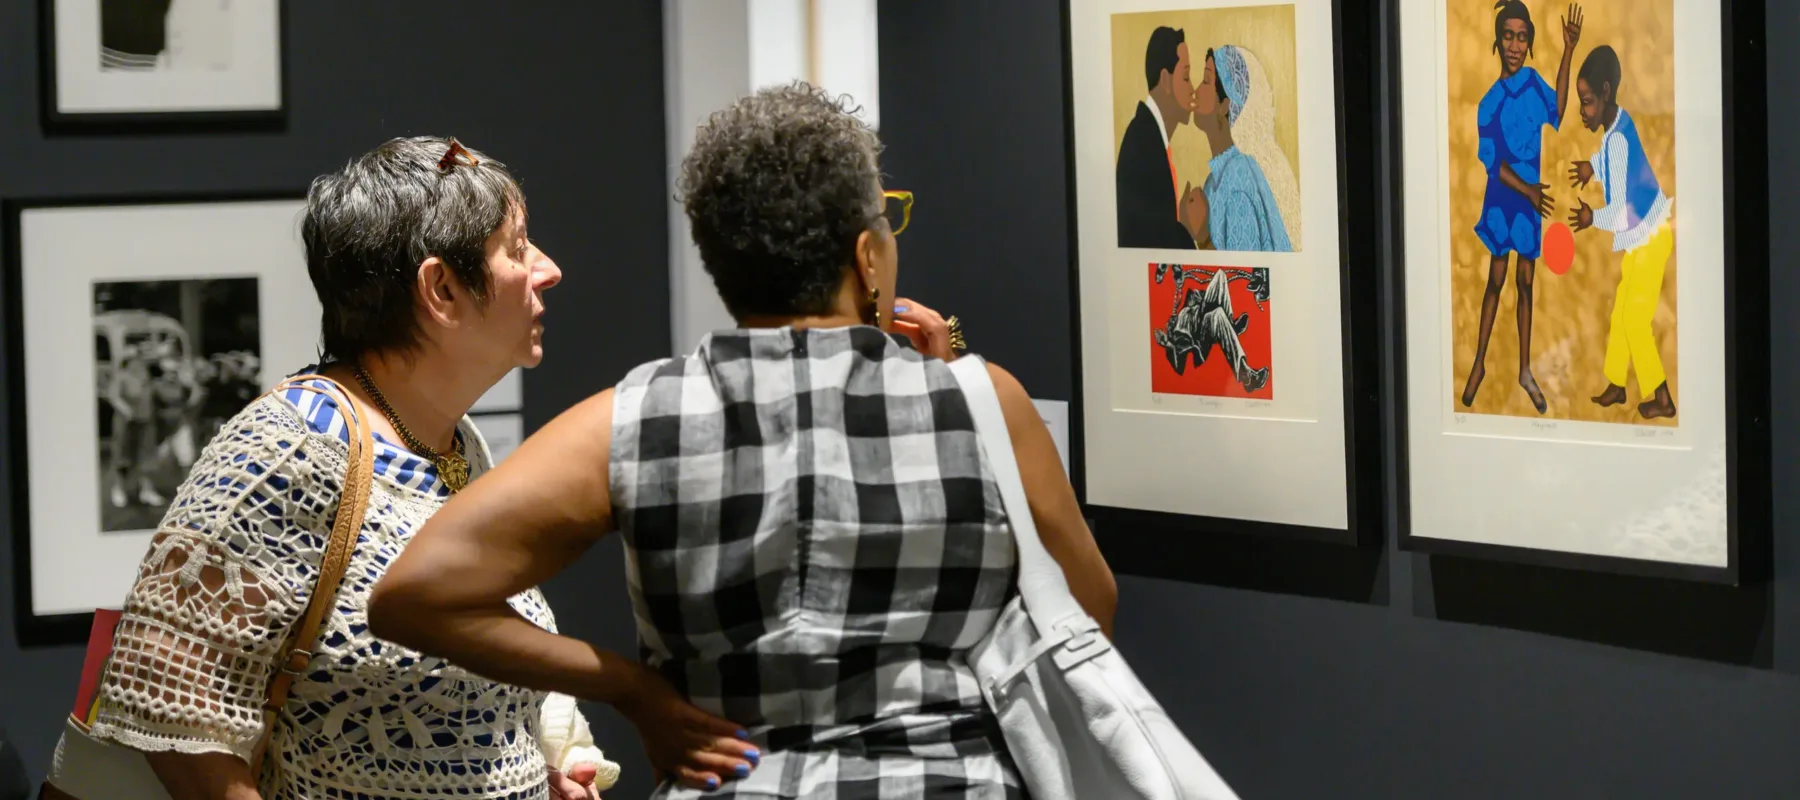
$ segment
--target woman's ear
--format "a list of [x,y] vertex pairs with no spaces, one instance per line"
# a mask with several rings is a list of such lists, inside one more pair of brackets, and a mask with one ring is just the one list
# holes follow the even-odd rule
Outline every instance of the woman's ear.
[[430,256],[419,265],[417,288],[421,307],[427,318],[445,327],[456,327],[460,321],[460,315],[456,306],[459,294],[463,289],[445,262],[437,256]]
[[864,230],[857,238],[855,262],[853,267],[859,286],[858,294],[865,297],[879,285],[876,267],[878,260],[876,248],[880,246],[881,239],[878,233],[873,230]]

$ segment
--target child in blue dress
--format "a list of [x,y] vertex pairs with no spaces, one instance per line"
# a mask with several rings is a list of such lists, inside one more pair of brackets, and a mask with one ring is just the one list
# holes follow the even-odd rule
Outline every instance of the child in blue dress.
[[1536,30],[1524,0],[1498,0],[1496,7],[1493,50],[1499,55],[1501,76],[1478,104],[1479,157],[1489,177],[1475,232],[1492,256],[1481,311],[1477,350],[1460,400],[1465,407],[1472,405],[1485,373],[1485,357],[1501,291],[1506,280],[1508,255],[1515,255],[1519,349],[1519,383],[1540,415],[1548,406],[1530,368],[1530,348],[1533,278],[1541,247],[1541,220],[1550,214],[1554,203],[1544,192],[1549,186],[1540,182],[1542,127],[1559,128],[1569,94],[1569,70],[1582,25],[1581,7],[1572,5],[1562,22],[1564,46],[1554,92],[1536,70],[1523,64],[1532,53]]

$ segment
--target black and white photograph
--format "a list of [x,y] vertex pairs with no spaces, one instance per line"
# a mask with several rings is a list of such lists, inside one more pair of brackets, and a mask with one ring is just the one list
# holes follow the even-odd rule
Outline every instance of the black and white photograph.
[[174,491],[195,461],[199,449],[234,415],[257,396],[261,366],[257,278],[256,277],[104,282],[94,284],[93,323],[101,531],[110,532],[153,529],[163,516]]
[[228,70],[231,65],[231,0],[100,0],[101,70],[108,71],[207,70],[217,71]]
[[42,55],[47,89],[43,98],[47,128],[117,127],[279,125],[284,116],[282,0],[42,0],[45,50]]
[[7,450],[5,481],[15,545],[13,581],[18,593],[17,622],[22,642],[84,641],[95,608],[112,607],[127,589],[179,487],[223,424],[282,377],[318,361],[320,308],[308,276],[298,229],[304,210],[303,192],[0,200],[4,269],[0,269],[1,377],[8,393],[0,442]]

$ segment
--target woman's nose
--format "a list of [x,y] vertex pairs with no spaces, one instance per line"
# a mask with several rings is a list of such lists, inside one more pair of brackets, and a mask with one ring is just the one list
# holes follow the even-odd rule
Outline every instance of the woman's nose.
[[562,273],[557,263],[546,254],[540,254],[540,259],[534,266],[534,276],[536,287],[540,291],[548,289],[560,283]]

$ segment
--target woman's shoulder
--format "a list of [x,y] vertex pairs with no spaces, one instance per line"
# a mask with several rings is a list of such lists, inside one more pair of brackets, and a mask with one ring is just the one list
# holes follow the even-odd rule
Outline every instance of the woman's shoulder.
[[669,406],[680,407],[680,397],[688,393],[683,384],[692,379],[702,379],[722,391],[727,380],[710,354],[698,351],[644,362],[633,368],[611,388],[615,424],[635,422],[645,411]]
[[334,381],[319,374],[312,367],[286,378],[258,402],[271,410],[290,410],[295,416],[297,423],[309,434],[336,440],[347,447],[350,434],[348,420],[337,398],[348,395],[348,390]]
[[199,456],[171,506],[166,525],[200,531],[218,525],[222,516],[262,507],[272,512],[275,506],[296,505],[284,513],[298,521],[304,519],[303,508],[323,509],[335,501],[326,490],[335,492],[347,463],[347,434],[335,400],[312,389],[285,384],[253,400],[221,426]]
[[686,373],[688,365],[698,357],[696,352],[655,359],[639,364],[628,371],[614,388],[621,393],[628,387],[640,387],[650,383],[660,376],[679,376]]
[[159,546],[146,558],[153,563],[174,553],[203,552],[216,563],[250,570],[288,590],[298,590],[321,557],[339,495],[347,460],[347,449],[328,436],[312,430],[301,406],[278,391],[256,399],[224,424],[200,452],[159,526]]

